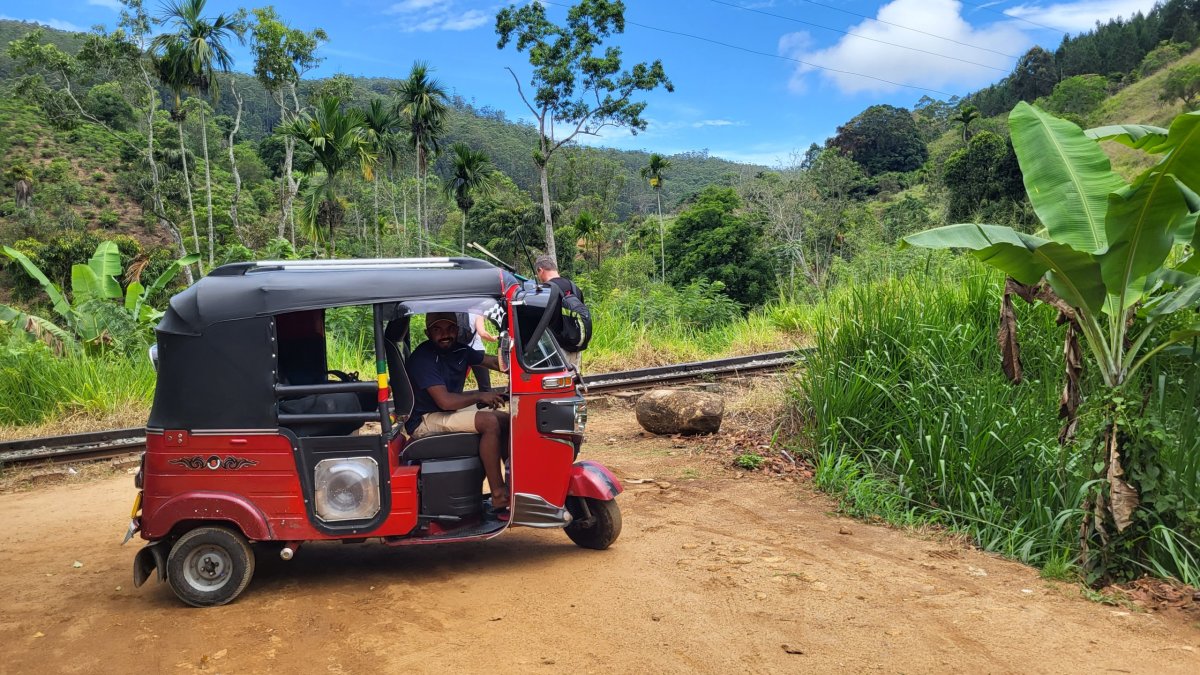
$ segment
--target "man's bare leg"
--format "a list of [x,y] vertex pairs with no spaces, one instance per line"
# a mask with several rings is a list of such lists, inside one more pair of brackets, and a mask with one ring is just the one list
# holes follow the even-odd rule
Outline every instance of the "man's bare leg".
[[509,506],[508,487],[504,480],[502,456],[507,454],[507,442],[508,414],[487,410],[476,412],[475,427],[480,436],[480,455],[491,492],[493,509],[505,508]]

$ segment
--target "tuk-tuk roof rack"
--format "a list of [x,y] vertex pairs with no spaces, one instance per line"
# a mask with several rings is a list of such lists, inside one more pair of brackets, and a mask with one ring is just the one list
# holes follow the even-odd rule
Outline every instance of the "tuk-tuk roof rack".
[[424,269],[490,269],[494,267],[491,263],[471,257],[428,257],[422,258],[327,259],[319,260],[284,260],[240,262],[223,265],[209,272],[209,276],[242,276],[251,272],[289,270],[306,271],[363,270],[405,269],[411,270]]

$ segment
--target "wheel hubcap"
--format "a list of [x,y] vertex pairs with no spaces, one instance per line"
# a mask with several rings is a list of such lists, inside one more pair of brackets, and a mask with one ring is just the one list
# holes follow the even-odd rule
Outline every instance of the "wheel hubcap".
[[190,553],[185,561],[184,568],[184,575],[188,583],[199,590],[208,592],[219,589],[229,582],[234,562],[228,552],[221,548],[212,545],[199,547]]

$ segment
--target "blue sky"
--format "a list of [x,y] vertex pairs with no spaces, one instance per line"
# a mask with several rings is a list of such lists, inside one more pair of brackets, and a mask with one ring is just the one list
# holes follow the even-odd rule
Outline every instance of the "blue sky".
[[[834,133],[837,127],[871,104],[882,103],[910,107],[925,93],[939,99],[968,93],[1006,76],[1021,54],[1036,43],[1054,49],[1066,33],[1076,34],[1110,18],[1150,10],[1154,0],[777,0],[626,0],[626,32],[612,41],[622,47],[626,63],[661,58],[676,92],[658,91],[646,96],[649,128],[636,136],[612,128],[582,142],[668,154],[701,149],[728,159],[775,165]],[[326,60],[313,76],[352,75],[403,77],[415,59],[427,60],[446,87],[481,106],[503,109],[512,118],[529,118],[505,65],[528,80],[528,60],[511,47],[497,51],[493,16],[508,3],[467,0],[275,0],[274,4],[284,19],[300,29],[325,28],[331,39],[320,51]],[[83,30],[95,24],[114,25],[119,7],[117,0],[0,0],[0,17],[42,22],[58,28]],[[570,0],[547,0],[550,19],[561,23]],[[209,15],[243,6],[233,0],[209,0]],[[235,48],[238,71],[253,68],[249,50]],[[157,14],[159,0],[148,0],[147,7]]]

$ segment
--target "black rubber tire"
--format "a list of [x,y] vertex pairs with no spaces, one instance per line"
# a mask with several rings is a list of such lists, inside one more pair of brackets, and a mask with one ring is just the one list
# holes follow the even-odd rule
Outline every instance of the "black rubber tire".
[[235,599],[248,585],[254,573],[255,558],[248,542],[241,534],[229,528],[205,526],[188,531],[173,544],[167,562],[167,580],[174,592],[183,602],[196,607],[207,607],[223,605]]
[[[575,520],[564,529],[569,538],[580,547],[598,550],[606,549],[619,537],[622,527],[622,520],[620,510],[615,500],[601,500],[583,497],[569,497],[567,505],[568,509]],[[585,501],[593,522],[584,524],[585,513],[581,504]]]

